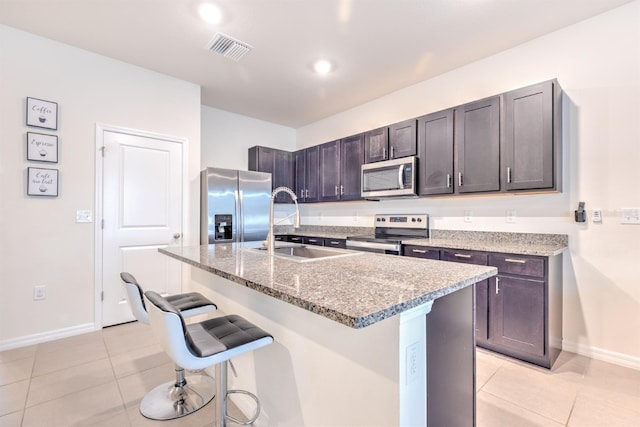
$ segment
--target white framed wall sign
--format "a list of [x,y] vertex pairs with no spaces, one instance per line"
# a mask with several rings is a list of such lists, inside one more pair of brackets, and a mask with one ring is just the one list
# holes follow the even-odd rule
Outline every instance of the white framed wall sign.
[[26,125],[36,127],[57,130],[57,124],[58,104],[55,102],[48,101],[30,97],[27,97],[26,118]]
[[58,137],[55,135],[44,134],[32,132],[27,132],[27,160],[34,161],[56,163],[58,162]]
[[27,173],[27,194],[30,196],[43,196],[58,197],[58,169],[38,168],[33,168],[29,167]]

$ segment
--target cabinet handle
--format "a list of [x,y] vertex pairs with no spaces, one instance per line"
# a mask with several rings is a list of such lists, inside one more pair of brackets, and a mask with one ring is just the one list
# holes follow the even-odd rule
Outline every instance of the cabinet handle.
[[458,184],[460,188],[463,184],[463,176],[461,172],[459,172],[458,181],[459,181]]
[[496,292],[495,292],[497,296],[499,293],[499,279],[500,281],[499,277],[496,277]]
[[343,195],[344,193],[344,186],[342,185],[340,185],[340,195]]
[[317,239],[308,239],[309,242],[316,243],[317,241]]
[[446,176],[446,187],[449,188],[451,187],[451,176],[452,175],[448,174]]
[[390,158],[393,159],[395,154],[395,151],[394,146],[391,146],[390,149]]
[[386,148],[383,148],[383,152],[382,155],[385,160],[387,157],[387,152]]
[[505,262],[513,263],[524,264],[526,263],[526,260],[518,259],[505,258]]
[[302,239],[299,237],[292,237],[291,240],[294,241],[299,241]]
[[417,253],[426,254],[427,252],[427,250],[413,249],[412,248],[412,252]]
[[467,258],[467,259],[471,258],[471,255],[463,254],[462,254],[457,253],[453,255],[456,257],[463,258]]
[[507,183],[511,183],[511,169],[509,166],[507,169]]
[[330,241],[329,243],[332,245],[338,245],[341,243],[338,241]]
[[308,198],[309,196],[309,190],[307,189],[305,189],[305,198]]
[[338,185],[335,185],[335,194],[337,197],[338,193]]

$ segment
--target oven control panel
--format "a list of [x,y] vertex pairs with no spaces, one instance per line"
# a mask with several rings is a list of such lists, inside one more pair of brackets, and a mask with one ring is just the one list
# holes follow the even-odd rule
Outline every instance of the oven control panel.
[[388,214],[375,214],[374,225],[376,227],[393,228],[426,229],[428,228],[428,214],[408,214],[404,215]]

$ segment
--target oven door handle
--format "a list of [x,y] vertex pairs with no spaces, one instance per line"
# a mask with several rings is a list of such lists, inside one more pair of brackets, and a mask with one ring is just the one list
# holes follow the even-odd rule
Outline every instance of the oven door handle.
[[347,249],[352,248],[356,248],[371,249],[375,249],[393,251],[399,252],[401,248],[401,244],[380,243],[370,242],[351,240],[347,239],[346,244]]

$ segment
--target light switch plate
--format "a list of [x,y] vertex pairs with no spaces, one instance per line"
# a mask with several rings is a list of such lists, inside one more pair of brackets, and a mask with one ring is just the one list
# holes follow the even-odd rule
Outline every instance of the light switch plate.
[[91,223],[92,221],[92,211],[90,210],[77,210],[76,213],[76,223]]
[[595,223],[601,223],[602,221],[602,210],[597,208],[595,209],[593,209],[592,222]]

